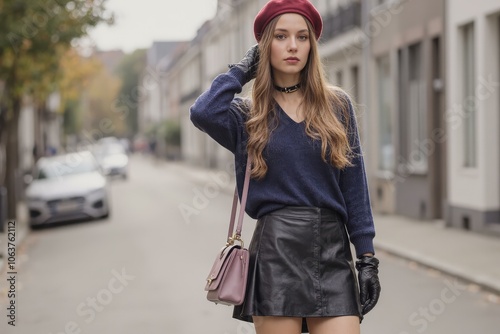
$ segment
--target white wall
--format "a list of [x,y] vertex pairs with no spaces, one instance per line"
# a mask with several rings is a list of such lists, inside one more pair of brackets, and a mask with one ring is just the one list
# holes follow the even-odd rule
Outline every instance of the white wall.
[[[447,52],[447,119],[449,137],[448,156],[449,165],[448,176],[448,186],[449,202],[453,206],[479,210],[498,210],[500,206],[500,148],[499,126],[500,122],[500,88],[498,84],[500,71],[499,58],[499,44],[498,14],[500,14],[500,2],[496,0],[452,0],[447,2],[447,42],[446,46]],[[463,77],[461,60],[462,44],[460,27],[470,22],[474,22],[476,49],[476,91],[473,97],[477,104],[477,168],[469,168],[463,167],[464,153],[463,143],[464,137],[463,118],[460,113],[464,109],[459,107],[467,102],[462,90]]]

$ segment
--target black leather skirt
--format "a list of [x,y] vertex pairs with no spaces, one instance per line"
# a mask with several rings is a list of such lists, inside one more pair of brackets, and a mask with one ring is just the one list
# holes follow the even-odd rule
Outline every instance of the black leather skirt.
[[362,319],[358,286],[348,236],[344,224],[336,213],[330,210],[311,207],[287,207],[268,214],[258,220],[249,248],[250,256],[246,296],[243,304],[234,308],[233,317],[240,320],[252,322],[252,316],[282,316],[303,318],[302,333],[308,332],[305,317],[329,317],[353,315]]

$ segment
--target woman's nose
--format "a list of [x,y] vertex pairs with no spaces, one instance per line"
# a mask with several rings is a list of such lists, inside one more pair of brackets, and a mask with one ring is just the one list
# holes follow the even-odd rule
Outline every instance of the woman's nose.
[[293,37],[289,39],[290,43],[289,41],[289,48],[288,46],[289,51],[296,51],[297,49],[297,42],[295,38]]

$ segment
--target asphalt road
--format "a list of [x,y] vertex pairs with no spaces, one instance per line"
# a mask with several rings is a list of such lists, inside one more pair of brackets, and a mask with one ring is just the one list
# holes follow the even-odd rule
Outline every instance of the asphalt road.
[[[203,333],[207,334],[254,333],[252,325],[231,319],[231,307],[211,304],[205,300],[204,283],[216,252],[224,244],[231,201],[228,172],[212,173],[209,179],[177,164],[161,162],[154,163],[149,157],[136,156],[132,159],[129,181],[113,180],[112,185],[112,213],[110,219],[54,226],[31,232],[17,252],[18,274],[16,280],[16,327],[8,325],[8,274],[1,272],[0,295],[0,333],[44,334],[77,333],[110,334],[164,333],[181,334]],[[500,334],[500,303],[495,296],[436,272],[384,253],[377,253],[381,263],[382,298],[376,308],[368,314],[362,324],[362,334],[468,334],[473,333]],[[246,218],[243,239],[249,243],[254,221]]]

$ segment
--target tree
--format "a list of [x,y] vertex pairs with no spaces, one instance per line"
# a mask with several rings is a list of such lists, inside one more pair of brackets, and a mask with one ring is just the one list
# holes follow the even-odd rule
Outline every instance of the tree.
[[43,108],[47,95],[56,88],[55,84],[59,75],[59,65],[61,56],[71,45],[77,39],[86,35],[88,29],[102,22],[112,22],[113,18],[105,11],[104,0],[0,0],[0,78],[4,83],[3,93],[0,97],[1,112],[0,117],[0,138],[3,138],[3,132],[6,131],[6,180],[0,180],[0,184],[5,184],[8,192],[8,212],[9,218],[15,218],[16,212],[17,197],[15,192],[18,172],[18,128],[19,116],[23,97],[28,95],[33,97],[39,107]]
[[138,49],[124,57],[119,65],[118,64],[117,73],[123,82],[120,90],[118,99],[115,102],[115,108],[126,120],[128,134],[134,134],[138,132],[138,122],[137,118],[138,112],[138,107],[141,94],[139,84],[140,77],[146,63],[146,49]]
[[121,82],[119,78],[108,70],[102,65],[101,70],[94,75],[86,91],[86,100],[85,107],[86,120],[84,126],[85,130],[93,132],[97,131],[102,136],[123,136],[125,131],[124,125],[125,123],[120,114],[115,112],[113,106],[121,86]]
[[98,74],[103,68],[102,64],[94,57],[86,57],[81,55],[76,48],[70,48],[65,53],[60,62],[61,76],[59,83],[59,88],[61,99],[60,112],[62,112],[64,117],[64,121],[63,125],[65,134],[75,134],[80,132],[83,128],[82,115],[82,109],[81,102],[83,93],[87,90]]
[[166,156],[170,159],[176,159],[180,157],[181,153],[181,128],[179,122],[175,120],[165,120],[162,124],[160,131],[161,134],[165,143]]

